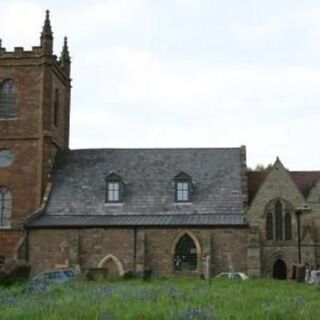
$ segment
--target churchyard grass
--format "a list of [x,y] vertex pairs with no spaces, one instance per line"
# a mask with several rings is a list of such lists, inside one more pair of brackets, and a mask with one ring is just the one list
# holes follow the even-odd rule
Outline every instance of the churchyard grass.
[[257,319],[280,320],[291,319],[316,320],[320,319],[320,286],[301,284],[290,281],[280,281],[261,279],[242,281],[219,279],[213,279],[210,283],[205,280],[191,279],[157,279],[146,282],[141,280],[114,280],[96,282],[76,281],[71,283],[59,285],[38,285],[32,289],[26,284],[16,285],[9,287],[0,287],[0,319],[31,320],[56,320],[60,319],[69,320],[83,320],[99,319],[103,320],[130,319],[141,320],[154,319],[158,320],[165,319],[183,320],[196,319],[256,320]]

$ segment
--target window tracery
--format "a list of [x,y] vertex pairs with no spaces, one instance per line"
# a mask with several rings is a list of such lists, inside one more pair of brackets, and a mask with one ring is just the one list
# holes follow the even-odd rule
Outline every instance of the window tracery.
[[285,201],[281,199],[276,199],[278,200],[271,201],[267,207],[267,213],[265,218],[266,236],[266,240],[274,240],[278,241],[287,240],[292,240],[292,222],[293,208],[290,204]]
[[174,254],[174,267],[175,271],[184,271],[186,272],[191,271],[195,271],[197,268],[197,250],[196,245],[194,241],[188,234],[184,234],[179,240],[176,245],[175,247]]

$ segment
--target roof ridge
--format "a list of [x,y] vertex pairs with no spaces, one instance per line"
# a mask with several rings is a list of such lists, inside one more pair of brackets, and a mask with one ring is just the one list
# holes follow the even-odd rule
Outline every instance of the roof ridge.
[[303,170],[299,171],[293,170],[295,171],[289,171],[289,173],[319,173],[320,175],[320,170]]
[[121,148],[94,148],[74,149],[70,149],[69,152],[90,151],[95,151],[112,150],[119,151],[124,150],[128,151],[129,150],[146,150],[144,151],[153,150],[171,150],[169,151],[176,150],[240,150],[241,146],[237,147],[162,147],[156,148],[152,147],[148,148]]
[[46,217],[57,217],[61,218],[66,217],[158,217],[179,216],[216,216],[214,217],[221,216],[244,216],[243,212],[241,213],[234,213],[230,214],[220,213],[222,214],[208,213],[204,214],[204,213],[199,214],[197,213],[184,213],[164,214],[166,213],[160,214],[94,214],[96,215],[88,214],[77,214],[79,215],[71,214],[45,214]]

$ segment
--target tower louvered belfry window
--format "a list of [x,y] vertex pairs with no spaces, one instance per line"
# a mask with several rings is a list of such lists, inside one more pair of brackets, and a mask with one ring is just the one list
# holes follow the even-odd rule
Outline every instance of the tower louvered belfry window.
[[5,119],[15,118],[17,115],[16,98],[17,94],[16,91],[16,87],[13,81],[14,80],[8,79],[3,82],[0,86],[0,118]]
[[10,191],[4,186],[0,186],[0,227],[10,227],[11,221],[12,201],[12,197]]

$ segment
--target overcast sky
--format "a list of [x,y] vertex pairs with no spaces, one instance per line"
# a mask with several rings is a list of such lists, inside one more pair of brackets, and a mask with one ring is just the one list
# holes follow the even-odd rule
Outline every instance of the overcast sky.
[[68,35],[72,61],[72,79],[71,148],[146,147],[237,147],[243,144],[247,146],[248,166],[273,162],[278,155],[286,167],[292,170],[311,170],[320,169],[319,135],[320,103],[320,2],[304,0],[218,0],[126,0],[84,1],[32,0],[28,1],[0,0],[0,36],[3,40],[3,46],[10,50],[15,46],[23,46],[28,49],[39,44],[39,37],[46,9],[50,9],[55,40],[54,49],[56,54],[60,54],[64,35]]

